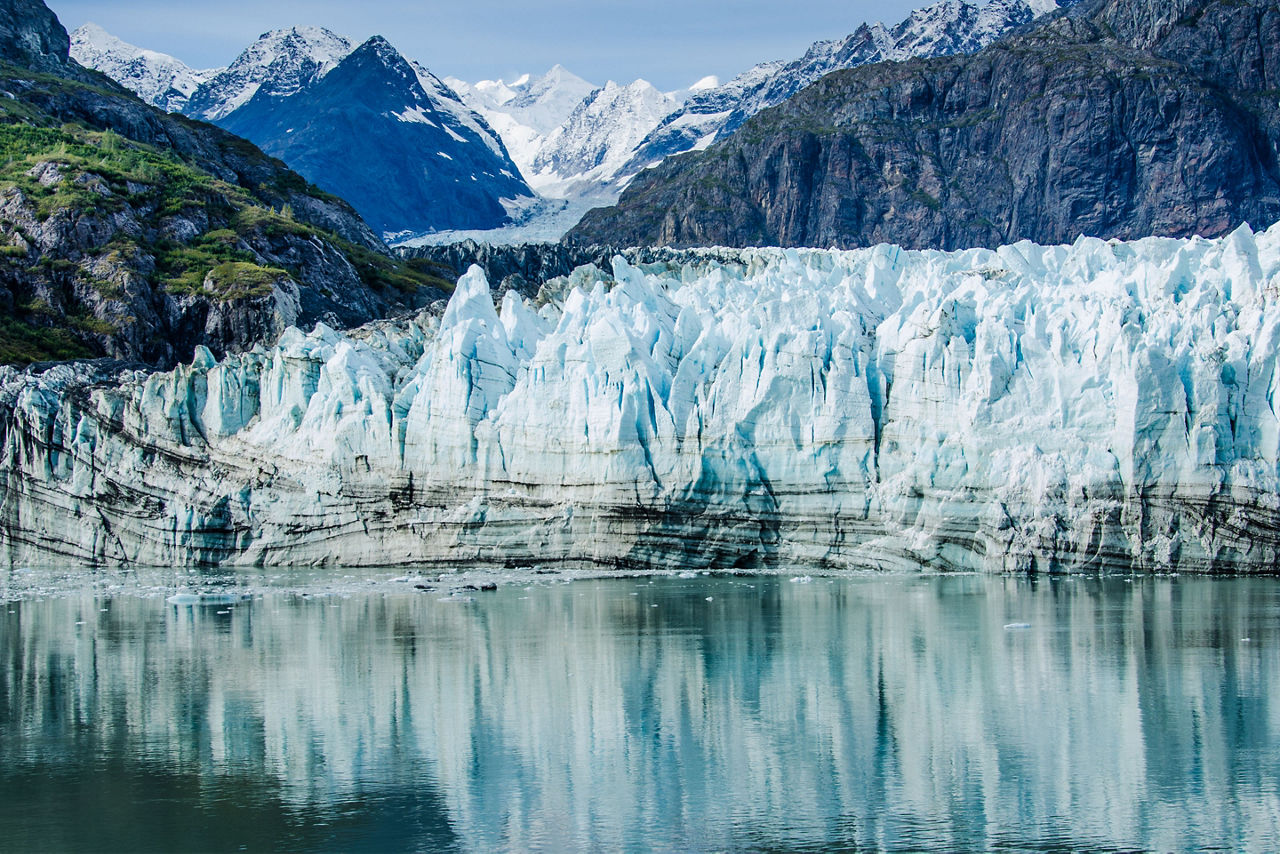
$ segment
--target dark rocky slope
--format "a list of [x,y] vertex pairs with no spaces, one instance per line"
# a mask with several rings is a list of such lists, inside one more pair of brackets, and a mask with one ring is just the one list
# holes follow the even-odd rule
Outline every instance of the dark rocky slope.
[[351,325],[440,297],[439,281],[397,261],[346,202],[321,192],[246,141],[211,126],[154,110],[105,77],[68,60],[68,36],[56,18],[39,2],[0,0],[0,79],[0,298],[0,362],[19,363],[55,358],[106,356],[164,366],[188,358],[200,343],[218,354],[272,341],[289,324]]
[[616,207],[590,211],[566,240],[591,244],[862,246],[882,242],[947,249],[1031,239],[1041,243],[1068,242],[1082,234],[1103,237],[1221,235],[1245,220],[1262,226],[1280,218],[1280,96],[1280,9],[1274,0],[1108,0],[1082,5],[1028,33],[1009,38],[973,56],[881,64],[829,75],[790,100],[749,120],[736,134],[701,153],[680,156],[638,176]]

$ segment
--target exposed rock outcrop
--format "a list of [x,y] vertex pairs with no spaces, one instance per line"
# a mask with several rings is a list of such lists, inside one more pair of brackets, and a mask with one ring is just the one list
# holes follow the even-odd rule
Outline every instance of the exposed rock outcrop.
[[1026,238],[1045,243],[1071,241],[1080,235],[1123,238],[1225,234],[1243,222],[1267,225],[1280,217],[1280,101],[1274,96],[1280,59],[1280,7],[1272,0],[1180,0],[1179,4],[1111,0],[1077,7],[1029,33],[1011,37],[972,56],[880,64],[829,75],[781,105],[757,115],[732,136],[703,152],[676,157],[638,176],[615,207],[591,211],[566,239],[579,243],[701,245],[865,246],[885,241],[909,247],[953,248],[997,245]]
[[70,45],[70,37],[53,12],[40,0],[7,0],[0,4],[0,60],[47,72],[61,72],[67,67]]
[[4,155],[0,178],[0,360],[17,363],[80,356],[105,356],[167,366],[191,357],[198,344],[220,354],[272,342],[289,325],[347,327],[440,298],[442,281],[406,270],[344,201],[321,192],[244,140],[209,125],[161,113],[102,76],[67,60],[67,33],[43,5],[9,0],[0,3],[0,23],[9,15],[27,28],[0,32],[0,46],[26,64],[0,64],[0,145]]

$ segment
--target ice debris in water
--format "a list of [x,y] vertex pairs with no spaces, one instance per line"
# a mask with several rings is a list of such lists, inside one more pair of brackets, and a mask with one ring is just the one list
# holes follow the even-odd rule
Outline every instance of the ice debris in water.
[[234,593],[188,593],[184,592],[169,596],[165,601],[169,604],[180,606],[187,605],[223,605],[234,604],[251,599],[250,594]]

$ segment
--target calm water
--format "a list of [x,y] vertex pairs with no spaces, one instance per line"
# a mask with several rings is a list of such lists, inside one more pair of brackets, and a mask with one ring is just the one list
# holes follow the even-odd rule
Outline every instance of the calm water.
[[1280,849],[1280,585],[1276,579],[1026,579],[892,576],[827,579],[662,578],[509,585],[462,603],[400,585],[319,597],[278,590],[234,606],[174,606],[159,596],[82,593],[0,606],[0,850],[72,850],[1014,850],[1225,849]]

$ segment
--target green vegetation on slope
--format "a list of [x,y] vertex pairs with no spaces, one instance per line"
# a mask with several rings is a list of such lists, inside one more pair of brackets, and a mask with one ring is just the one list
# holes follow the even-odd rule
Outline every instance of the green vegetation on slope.
[[295,322],[305,326],[322,317],[346,324],[361,323],[403,308],[426,305],[452,286],[436,269],[390,256],[345,202],[319,190],[247,141],[206,124],[153,110],[100,75],[69,65],[65,75],[0,64],[0,190],[0,362],[15,364],[104,354],[165,365],[187,358],[198,342],[219,353],[265,341],[277,327],[271,302],[256,304],[249,313],[227,314],[224,304],[267,297],[277,284],[295,283],[303,300]]

